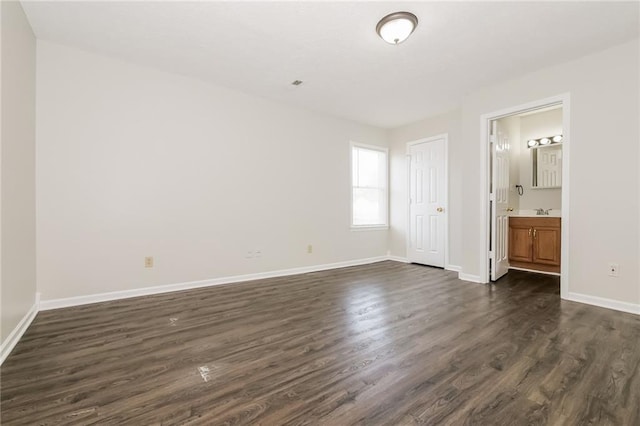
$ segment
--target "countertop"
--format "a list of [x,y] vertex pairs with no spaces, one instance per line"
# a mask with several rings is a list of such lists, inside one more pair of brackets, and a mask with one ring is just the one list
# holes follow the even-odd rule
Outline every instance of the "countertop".
[[520,210],[509,212],[509,217],[561,217],[561,210],[557,209],[549,209],[549,215],[538,215],[535,210]]

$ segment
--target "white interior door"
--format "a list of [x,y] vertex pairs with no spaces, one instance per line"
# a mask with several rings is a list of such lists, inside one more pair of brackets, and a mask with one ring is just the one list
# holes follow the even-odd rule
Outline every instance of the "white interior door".
[[408,256],[410,262],[440,267],[445,267],[446,233],[446,211],[447,189],[446,160],[446,142],[444,136],[420,143],[410,145],[408,149],[410,160],[409,170],[410,174],[409,190],[410,198]]
[[502,128],[498,120],[492,122],[491,144],[492,166],[492,176],[490,200],[491,210],[491,251],[490,255],[491,263],[491,280],[495,281],[507,273],[509,268],[508,259],[508,217],[509,195],[509,136]]

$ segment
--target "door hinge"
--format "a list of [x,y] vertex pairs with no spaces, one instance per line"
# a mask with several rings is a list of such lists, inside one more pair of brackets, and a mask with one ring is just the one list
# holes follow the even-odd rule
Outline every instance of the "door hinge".
[[494,257],[494,253],[493,251],[489,251],[489,259],[493,259]]
[[489,200],[490,201],[495,201],[495,193],[490,193]]
[[490,143],[495,143],[496,141],[496,136],[494,135],[490,135],[489,138]]

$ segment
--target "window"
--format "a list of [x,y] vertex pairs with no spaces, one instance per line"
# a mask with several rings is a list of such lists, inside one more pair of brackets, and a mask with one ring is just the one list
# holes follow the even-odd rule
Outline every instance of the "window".
[[387,170],[388,158],[388,150],[385,148],[351,143],[352,171],[352,213],[351,224],[352,228],[375,228],[388,226],[388,174]]

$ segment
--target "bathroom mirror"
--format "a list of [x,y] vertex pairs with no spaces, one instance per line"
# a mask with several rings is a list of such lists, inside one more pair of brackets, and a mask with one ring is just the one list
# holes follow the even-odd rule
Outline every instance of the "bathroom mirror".
[[562,144],[554,144],[552,145],[543,145],[531,148],[532,172],[532,188],[540,189],[547,188],[561,188],[562,184]]

